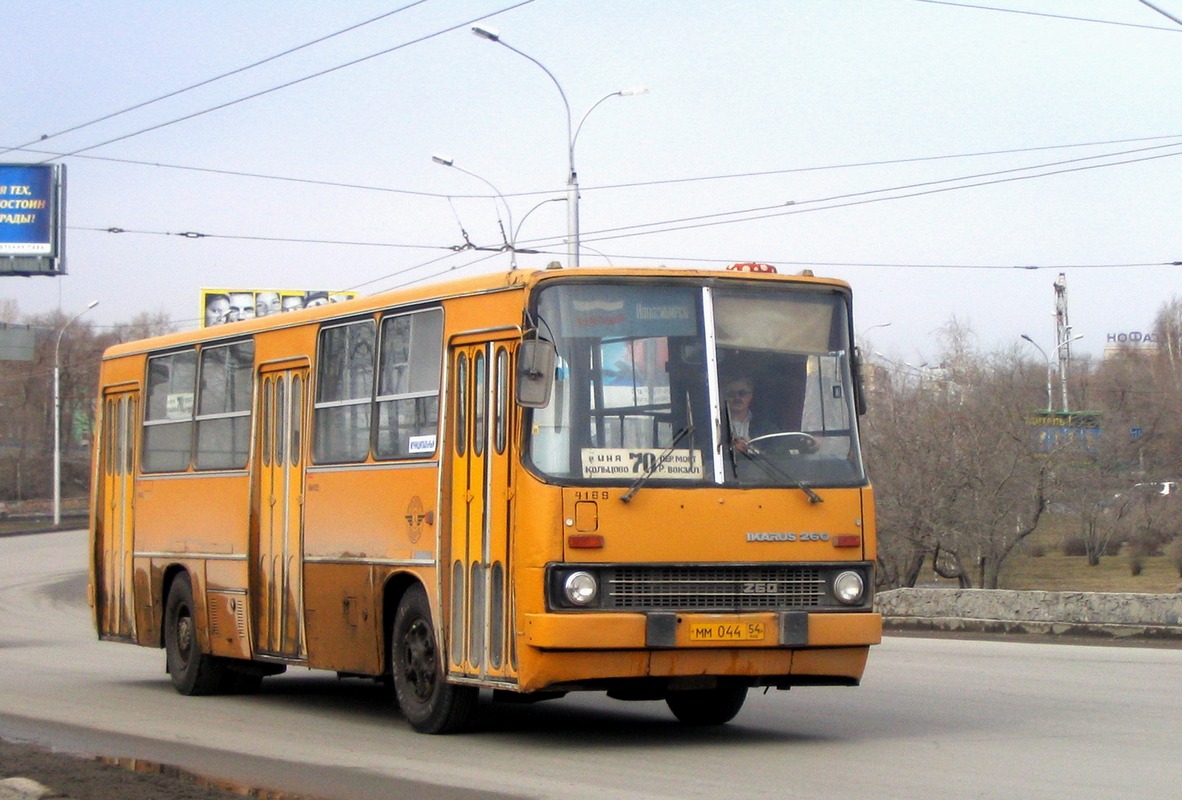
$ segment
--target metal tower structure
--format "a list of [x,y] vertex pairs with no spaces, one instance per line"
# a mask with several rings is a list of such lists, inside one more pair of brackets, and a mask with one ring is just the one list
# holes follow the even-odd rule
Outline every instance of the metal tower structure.
[[1068,319],[1068,308],[1066,278],[1064,273],[1060,273],[1054,285],[1055,299],[1056,339],[1056,350],[1060,380],[1062,411],[1066,413],[1069,409],[1067,387],[1067,373],[1070,360],[1071,328]]

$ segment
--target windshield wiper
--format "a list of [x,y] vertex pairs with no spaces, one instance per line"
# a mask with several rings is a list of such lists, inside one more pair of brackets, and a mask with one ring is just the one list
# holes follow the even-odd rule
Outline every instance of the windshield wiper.
[[637,492],[665,462],[672,454],[677,444],[694,430],[693,424],[689,424],[676,435],[670,444],[639,478],[634,481],[627,492],[621,497],[621,501],[626,503],[630,502]]
[[621,498],[622,502],[628,503],[641,488],[671,455],[679,442],[694,431],[693,413],[691,399],[687,390],[686,397],[686,404],[687,424],[673,439],[670,444],[650,466],[643,475],[636,479],[625,494]]
[[[824,502],[823,498],[814,491],[806,482],[796,479],[780,466],[770,461],[767,456],[757,449],[749,445],[746,451],[741,454],[759,466],[771,477],[778,478],[803,491],[808,497],[811,504]],[[732,447],[732,459],[733,455],[734,448]]]

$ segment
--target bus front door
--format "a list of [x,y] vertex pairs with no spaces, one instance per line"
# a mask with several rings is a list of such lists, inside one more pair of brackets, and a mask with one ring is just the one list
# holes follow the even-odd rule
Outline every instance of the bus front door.
[[133,554],[134,484],[136,448],[135,444],[140,396],[138,391],[118,391],[104,394],[100,450],[102,461],[99,468],[102,484],[99,496],[102,504],[95,545],[99,568],[95,571],[96,612],[101,634],[105,637],[134,640],[135,632]]
[[260,372],[256,467],[257,484],[253,493],[255,506],[252,527],[252,588],[256,601],[253,605],[256,652],[289,658],[305,658],[302,569],[304,484],[302,474],[303,433],[309,371],[307,367],[265,367]]
[[466,344],[459,340],[450,347],[451,382],[450,443],[449,566],[446,595],[450,598],[447,625],[450,675],[512,682],[516,668],[515,642],[511,623],[512,615],[509,531],[511,496],[509,458],[513,440],[509,404],[511,395],[510,340]]

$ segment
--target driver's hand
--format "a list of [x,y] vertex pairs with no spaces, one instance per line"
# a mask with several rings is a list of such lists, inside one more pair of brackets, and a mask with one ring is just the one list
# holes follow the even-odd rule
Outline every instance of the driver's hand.
[[747,439],[742,438],[733,438],[733,447],[738,452],[747,453],[749,448]]

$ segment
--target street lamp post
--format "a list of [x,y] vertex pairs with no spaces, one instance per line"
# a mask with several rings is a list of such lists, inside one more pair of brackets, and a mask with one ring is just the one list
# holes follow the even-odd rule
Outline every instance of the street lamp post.
[[[1067,338],[1056,345],[1056,353],[1060,363],[1060,382],[1061,388],[1062,410],[1066,413],[1068,409],[1067,374],[1067,369],[1070,358],[1070,354],[1069,345],[1073,342],[1083,338],[1082,334]],[[1071,330],[1068,326],[1065,331],[1069,335]]]
[[1046,363],[1047,372],[1046,381],[1046,390],[1047,400],[1046,413],[1049,414],[1053,411],[1052,404],[1052,363],[1050,358],[1042,347],[1035,342],[1029,335],[1021,334],[1021,338],[1025,340],[1036,348],[1043,356]]
[[98,300],[89,303],[85,309],[75,315],[59,330],[54,351],[53,391],[54,403],[54,433],[53,456],[53,524],[56,528],[60,524],[61,516],[61,458],[60,435],[61,406],[60,385],[60,346],[65,330],[84,314],[98,305]]
[[567,245],[568,253],[568,267],[579,267],[580,240],[579,225],[579,188],[574,156],[578,134],[590,113],[603,102],[615,96],[630,96],[647,93],[648,89],[641,87],[621,90],[608,94],[593,104],[583,116],[576,127],[573,123],[573,118],[570,105],[565,92],[558,80],[548,68],[535,58],[503,41],[497,32],[482,26],[473,26],[471,29],[474,35],[501,45],[528,60],[545,72],[557,89],[562,100],[566,116],[567,134],[567,157],[568,173],[567,186],[568,220]]
[[880,323],[870,326],[863,330],[859,338],[865,343],[867,334],[871,331],[877,329],[888,327],[892,325],[892,322],[888,321],[889,322]]
[[[1021,333],[1020,337],[1035,347],[1046,360],[1047,368],[1046,387],[1047,403],[1046,411],[1049,415],[1053,410],[1053,392],[1052,388],[1053,378],[1053,360],[1042,347],[1029,336]],[[1066,383],[1064,372],[1062,384],[1062,412],[1068,412],[1068,403]],[[1083,338],[1082,333],[1058,343],[1055,348],[1056,353],[1073,342]]]
[[511,209],[504,196],[490,181],[475,173],[455,165],[453,159],[447,156],[433,155],[432,160],[436,163],[456,170],[477,179],[482,182],[492,190],[500,200],[505,209],[508,219],[508,227],[507,231],[502,226],[502,234],[505,239],[506,246],[510,251],[511,269],[516,270],[516,234],[514,229]]

